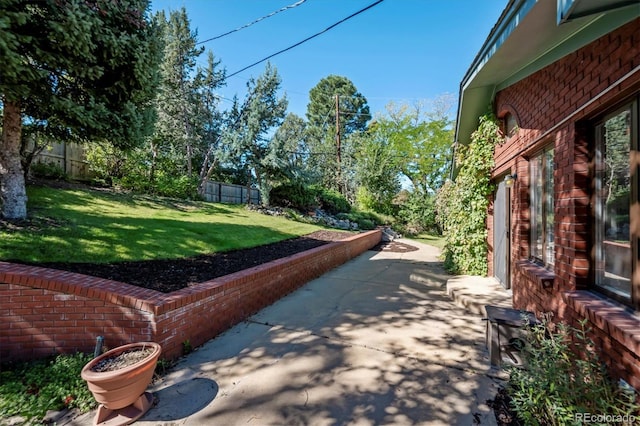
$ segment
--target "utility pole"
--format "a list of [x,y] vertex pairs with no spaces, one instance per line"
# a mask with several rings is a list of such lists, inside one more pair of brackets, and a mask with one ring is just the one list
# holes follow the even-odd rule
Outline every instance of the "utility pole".
[[336,125],[336,136],[337,158],[337,175],[339,192],[342,193],[341,166],[341,148],[340,125],[340,117],[339,98],[339,94],[335,94],[336,110],[336,115],[335,119]]

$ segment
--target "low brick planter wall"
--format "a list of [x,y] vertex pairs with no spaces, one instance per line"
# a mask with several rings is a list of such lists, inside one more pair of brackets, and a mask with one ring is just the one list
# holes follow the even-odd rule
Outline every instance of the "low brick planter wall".
[[104,336],[106,346],[113,347],[137,341],[155,341],[163,347],[163,358],[172,359],[181,355],[183,343],[188,340],[192,347],[197,347],[311,280],[357,256],[381,241],[381,231],[376,230],[357,235],[294,255],[170,293],[164,293],[127,284],[79,274],[31,266],[0,262],[0,362],[33,359],[57,353],[71,353],[76,351],[93,352],[97,336]]

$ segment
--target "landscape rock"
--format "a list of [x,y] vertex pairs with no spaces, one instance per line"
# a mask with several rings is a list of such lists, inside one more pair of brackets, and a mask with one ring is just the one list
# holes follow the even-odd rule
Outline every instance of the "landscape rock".
[[382,241],[389,242],[393,241],[398,238],[402,237],[392,229],[388,227],[386,227],[382,229]]
[[[355,222],[350,221],[346,219],[339,219],[321,209],[316,209],[303,216],[308,222],[343,230],[359,231],[359,225]],[[256,211],[273,216],[288,216],[289,214],[286,209],[282,208],[283,207],[271,206],[267,207],[259,205],[250,204],[246,207],[252,211]]]

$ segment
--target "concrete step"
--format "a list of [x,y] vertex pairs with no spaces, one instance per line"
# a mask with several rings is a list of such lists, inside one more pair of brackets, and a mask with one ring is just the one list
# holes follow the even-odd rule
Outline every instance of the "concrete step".
[[447,294],[451,297],[455,304],[466,309],[470,312],[479,315],[486,316],[485,305],[489,305],[512,308],[512,291],[504,289],[494,277],[487,277],[460,275],[448,280],[446,286]]

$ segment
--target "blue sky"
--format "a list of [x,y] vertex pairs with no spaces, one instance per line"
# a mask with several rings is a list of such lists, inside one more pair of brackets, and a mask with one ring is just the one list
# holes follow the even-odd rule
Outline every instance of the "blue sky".
[[[326,76],[333,74],[348,77],[367,99],[373,114],[382,113],[389,102],[401,103],[428,102],[442,95],[450,94],[456,103],[460,82],[506,4],[508,0],[387,0],[311,40],[269,60],[282,77],[282,88],[289,100],[289,111],[304,117],[310,89]],[[220,60],[229,74],[302,40],[322,30],[373,3],[376,0],[307,0],[301,5],[277,14],[245,29],[204,44]],[[210,38],[242,26],[300,0],[152,0],[152,11],[186,8],[193,30],[197,30],[200,41]],[[264,70],[264,62],[227,80],[227,86],[221,90],[221,95],[230,99],[235,93],[242,99],[246,92],[246,82],[251,77],[258,77]],[[204,65],[207,57],[202,54],[200,62]],[[451,113],[456,114],[454,104]]]

